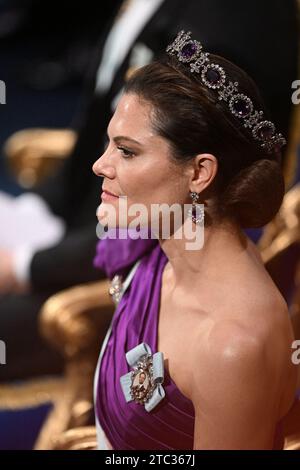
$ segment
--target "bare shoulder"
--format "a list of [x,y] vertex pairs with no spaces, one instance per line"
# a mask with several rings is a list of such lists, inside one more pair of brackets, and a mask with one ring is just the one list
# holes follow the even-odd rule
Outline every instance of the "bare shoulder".
[[[248,374],[251,367],[255,369],[259,366],[261,372],[264,367],[268,365],[268,360],[273,359],[267,354],[270,347],[270,342],[273,342],[273,332],[269,331],[262,327],[251,325],[251,322],[247,323],[228,316],[227,317],[214,322],[202,341],[194,344],[194,355],[204,358],[208,368],[213,367],[217,374],[226,374],[230,370],[231,377],[235,371],[237,373],[247,370]],[[239,313],[242,315],[241,308]]]
[[194,449],[272,449],[277,422],[289,411],[295,397],[296,377],[296,368],[291,361],[292,351],[291,347],[294,339],[287,304],[268,274],[254,248],[254,256],[245,255],[239,263],[231,263],[219,269],[217,282],[207,286],[205,322],[195,327],[192,344],[191,397],[195,410],[195,422]]
[[287,409],[294,393],[295,371],[291,363],[291,345],[293,341],[293,335],[286,303],[281,296],[267,295],[263,298],[257,299],[246,305],[238,300],[231,302],[229,306],[225,306],[215,316],[201,342],[196,340],[193,346],[195,356],[201,363],[201,367],[193,369],[194,397],[195,403],[199,401],[203,404],[203,395],[214,397],[217,383],[222,383],[223,392],[228,394],[228,401],[233,400],[236,393],[257,397],[263,389],[268,391],[267,401],[270,406],[272,400],[274,409],[279,408],[284,394],[284,387],[290,388],[290,394],[287,390]]
[[271,347],[275,341],[278,348],[281,343],[290,342],[293,336],[291,326],[290,317],[287,304],[283,297],[277,288],[264,272],[260,273],[255,271],[249,273],[249,269],[245,275],[240,271],[238,279],[224,283],[223,301],[219,301],[213,304],[212,318],[211,326],[207,335],[207,347],[210,348],[217,344],[226,350],[230,347],[240,348],[242,352],[248,349],[251,351],[254,346],[256,352],[267,347]]
[[[214,320],[211,324],[211,327],[207,333],[204,345],[207,349],[208,354],[213,355],[213,351],[221,358],[225,360],[229,358],[236,359],[247,357],[249,361],[258,359],[258,358],[270,361],[277,359],[273,349],[276,344],[276,350],[282,353],[282,348],[290,347],[293,336],[287,304],[277,289],[272,286],[261,289],[258,285],[253,285],[251,295],[245,299],[243,288],[239,292],[233,293],[231,300],[223,303],[218,310],[214,312]],[[272,351],[272,354],[266,355],[267,351]]]
[[[280,318],[287,313],[284,303],[271,303],[267,302],[245,307],[239,306],[238,316],[223,309],[222,319],[214,319],[207,330],[194,344],[191,396],[195,411],[194,449],[272,449],[276,425],[282,417],[286,415],[292,404],[295,396],[296,370],[291,361],[291,348],[292,334],[287,326],[288,322],[283,326],[283,332],[280,328],[284,323]],[[276,324],[273,329],[266,321],[258,322],[259,315],[265,315],[266,308],[278,309],[274,314]],[[253,307],[256,311],[255,316],[256,321],[249,320],[249,315],[253,314]]]

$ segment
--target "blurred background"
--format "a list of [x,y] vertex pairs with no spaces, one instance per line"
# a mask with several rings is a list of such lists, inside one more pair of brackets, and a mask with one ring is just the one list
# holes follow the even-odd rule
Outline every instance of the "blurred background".
[[[0,0],[0,40],[1,78],[7,85],[6,107],[0,107],[1,118],[0,143],[1,149],[5,141],[12,133],[21,129],[35,127],[65,128],[73,125],[72,121],[79,107],[87,69],[97,46],[97,41],[105,25],[121,1],[115,0],[97,2],[87,1],[74,3],[67,0],[54,0],[50,2],[41,2],[37,0]],[[10,171],[6,160],[1,151],[0,164],[0,189],[17,195],[24,190]],[[31,184],[24,181],[25,187]]]
[[[0,190],[15,196],[31,189],[36,182],[36,174],[31,167],[16,172],[16,167],[9,160],[3,149],[6,139],[19,130],[31,128],[52,128],[59,129],[72,128],[76,123],[76,117],[80,112],[81,101],[84,92],[87,69],[96,50],[99,37],[121,1],[111,0],[76,2],[65,0],[54,0],[42,2],[38,0],[0,0],[0,79],[6,83],[6,104],[0,108]],[[6,409],[1,410],[7,400],[6,390],[1,390],[0,395],[0,449],[32,449],[43,422],[52,408],[51,397],[47,399],[47,391],[29,392],[31,397],[25,407],[17,399],[16,408],[12,390],[7,393],[11,398]],[[49,172],[52,167],[51,162],[44,171]],[[55,161],[54,167],[60,164]]]

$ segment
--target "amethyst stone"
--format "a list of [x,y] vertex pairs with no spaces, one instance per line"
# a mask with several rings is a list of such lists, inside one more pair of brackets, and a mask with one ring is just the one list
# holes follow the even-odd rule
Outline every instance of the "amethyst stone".
[[233,100],[232,107],[235,114],[239,117],[244,118],[248,116],[251,113],[252,109],[251,102],[245,99],[241,98],[237,98]]
[[210,68],[206,71],[205,76],[206,80],[211,84],[213,85],[217,85],[221,80],[221,75],[219,71],[215,69],[211,68]]
[[261,140],[268,140],[272,138],[274,134],[274,127],[266,124],[260,128],[257,132],[258,138]]
[[256,125],[254,129],[253,130],[253,134],[255,138],[261,141],[266,141],[271,140],[275,133],[275,128],[274,124],[270,121],[263,121]]
[[192,58],[197,52],[198,50],[196,43],[192,41],[190,41],[184,45],[180,52],[181,56],[185,59],[188,60]]

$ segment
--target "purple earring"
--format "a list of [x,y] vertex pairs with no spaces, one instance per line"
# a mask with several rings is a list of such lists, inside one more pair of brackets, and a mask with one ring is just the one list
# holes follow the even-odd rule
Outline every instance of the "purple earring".
[[190,208],[189,209],[187,213],[188,215],[192,220],[195,224],[203,224],[204,222],[204,205],[198,203],[200,197],[198,193],[194,192],[190,192],[190,195],[192,199],[192,207]]

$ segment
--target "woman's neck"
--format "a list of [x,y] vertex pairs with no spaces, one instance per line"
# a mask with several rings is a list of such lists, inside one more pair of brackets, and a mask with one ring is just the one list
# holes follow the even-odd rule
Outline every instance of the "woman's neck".
[[233,259],[237,260],[245,253],[248,241],[247,237],[241,229],[236,225],[232,223],[224,223],[205,227],[203,237],[203,244],[202,248],[195,250],[186,249],[189,242],[184,236],[181,238],[176,238],[174,233],[169,239],[159,239],[161,247],[168,259],[166,269],[173,280],[172,285],[190,286],[194,276],[200,278],[203,274],[207,278],[211,276],[215,277],[220,272],[220,268],[226,268]]

